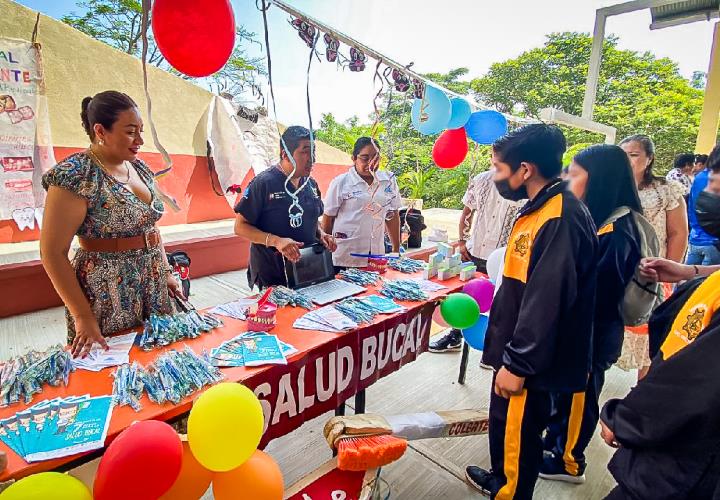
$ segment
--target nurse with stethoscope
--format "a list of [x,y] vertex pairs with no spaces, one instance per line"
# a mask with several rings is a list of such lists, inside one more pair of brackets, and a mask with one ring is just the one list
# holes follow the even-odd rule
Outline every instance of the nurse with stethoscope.
[[384,237],[386,229],[389,236],[393,252],[398,252],[400,245],[400,220],[398,211],[401,205],[401,199],[396,179],[392,173],[378,169],[380,157],[379,142],[369,137],[361,137],[355,142],[352,158],[354,164],[347,172],[336,177],[330,184],[324,202],[325,209],[321,229],[335,237],[338,249],[333,254],[333,261],[336,268],[357,267],[364,267],[368,265],[368,258],[354,256],[350,254],[383,255],[385,251]]

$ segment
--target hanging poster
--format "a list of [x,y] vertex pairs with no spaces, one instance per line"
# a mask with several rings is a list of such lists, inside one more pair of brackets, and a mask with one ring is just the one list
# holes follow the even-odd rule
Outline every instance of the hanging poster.
[[14,219],[20,229],[34,229],[36,217],[40,223],[45,196],[41,183],[42,174],[55,164],[50,135],[50,129],[39,45],[26,41],[0,37],[0,220]]

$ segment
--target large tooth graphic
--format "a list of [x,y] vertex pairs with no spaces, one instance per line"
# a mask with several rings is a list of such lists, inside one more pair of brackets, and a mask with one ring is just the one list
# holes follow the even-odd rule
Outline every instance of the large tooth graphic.
[[17,209],[12,212],[12,217],[15,222],[20,230],[31,229],[31,230],[35,228],[35,209],[31,207],[25,207],[27,208]]

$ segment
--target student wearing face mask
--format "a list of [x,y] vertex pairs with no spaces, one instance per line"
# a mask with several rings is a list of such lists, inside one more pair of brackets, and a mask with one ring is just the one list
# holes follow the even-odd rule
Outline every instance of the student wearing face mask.
[[720,147],[716,146],[708,157],[706,157],[705,167],[696,177],[691,190],[688,207],[691,230],[689,243],[690,247],[686,261],[690,265],[709,265],[720,264],[720,240],[717,229],[720,222]]
[[590,364],[590,353],[594,311],[598,241],[595,226],[587,209],[566,187],[559,178],[566,141],[560,129],[546,124],[532,124],[516,130],[496,141],[493,147],[492,162],[496,169],[494,180],[501,195],[510,200],[529,198],[513,228],[506,252],[502,283],[493,302],[482,360],[496,371],[490,398],[489,443],[492,469],[487,470],[474,466],[466,467],[466,478],[471,485],[496,499],[531,499],[542,461],[543,451],[542,435],[550,416],[551,393],[572,393],[585,390]]
[[575,393],[553,393],[553,411],[549,428],[545,438],[545,448],[552,453],[544,457],[540,477],[578,484],[584,482],[586,464],[584,452],[596,430],[599,417],[599,397],[605,381],[605,373],[617,360],[621,352],[624,335],[622,307],[626,287],[632,279],[641,257],[638,232],[634,215],[643,213],[627,155],[619,146],[603,144],[584,149],[575,156],[569,170],[569,189],[587,206],[598,229],[599,240],[596,299],[594,312],[592,362],[586,389]]

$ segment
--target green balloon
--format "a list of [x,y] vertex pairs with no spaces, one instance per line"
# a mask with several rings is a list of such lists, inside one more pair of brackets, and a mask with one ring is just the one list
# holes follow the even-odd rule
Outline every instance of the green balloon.
[[92,496],[87,488],[82,482],[70,475],[54,472],[43,472],[26,477],[11,485],[0,495],[0,499],[5,500],[46,500],[51,499],[74,500],[92,500]]
[[452,327],[458,329],[464,329],[473,326],[478,320],[480,313],[479,307],[476,301],[470,295],[463,293],[452,293],[441,303],[441,314],[444,320]]

